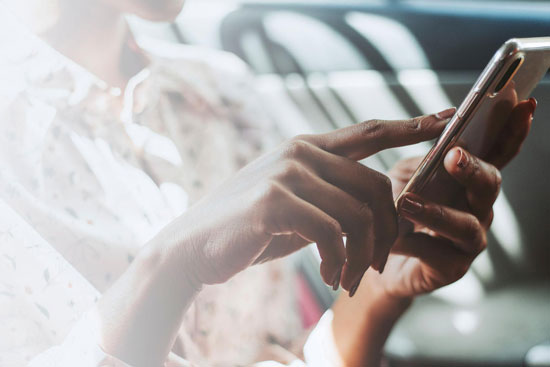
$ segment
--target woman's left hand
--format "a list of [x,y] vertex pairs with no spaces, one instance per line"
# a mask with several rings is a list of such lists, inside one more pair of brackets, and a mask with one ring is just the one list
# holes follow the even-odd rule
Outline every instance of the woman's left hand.
[[[444,165],[447,171],[463,188],[459,202],[454,208],[443,206],[411,194],[405,196],[406,202],[401,204],[401,215],[415,224],[414,229],[404,227],[394,245],[383,272],[379,273],[372,269],[367,271],[355,297],[341,296],[333,306],[334,317],[332,325],[336,346],[344,366],[379,366],[384,344],[394,324],[411,303],[415,296],[430,292],[455,281],[464,275],[477,255],[487,246],[487,230],[493,218],[492,206],[498,195],[500,187],[500,169],[518,153],[529,131],[536,102],[531,100],[521,102],[514,108],[496,145],[485,162],[459,148],[452,149],[445,158]],[[394,197],[399,194],[420,162],[421,158],[400,161],[389,173],[392,180]]]
[[[483,161],[461,148],[453,148],[447,155],[444,161],[444,165],[448,173],[463,186],[465,194],[461,206],[469,210],[461,210],[436,203],[411,193],[405,195],[402,200],[400,215],[413,223],[415,227],[401,232],[392,249],[392,253],[380,278],[380,284],[388,295],[399,297],[410,297],[429,292],[458,280],[464,275],[477,255],[484,250],[487,244],[486,233],[493,219],[492,206],[498,195],[501,182],[501,176],[499,170],[491,164]],[[419,160],[415,158],[399,162],[390,173],[396,189],[401,186],[404,173],[408,173],[418,166]]]
[[[402,232],[395,243],[383,273],[378,277],[379,284],[387,295],[399,297],[411,297],[432,291],[460,279],[466,272],[477,255],[484,250],[487,244],[487,231],[493,219],[492,207],[499,193],[501,181],[500,168],[507,164],[519,151],[529,130],[536,102],[529,100],[517,105],[508,122],[515,125],[505,130],[498,144],[488,156],[490,162],[485,162],[461,148],[454,148],[445,156],[444,165],[446,170],[464,189],[457,208],[440,205],[414,194],[405,195],[401,204],[401,216],[415,224],[414,229]],[[394,195],[400,193],[422,158],[414,158],[398,162],[388,175],[392,178]]]

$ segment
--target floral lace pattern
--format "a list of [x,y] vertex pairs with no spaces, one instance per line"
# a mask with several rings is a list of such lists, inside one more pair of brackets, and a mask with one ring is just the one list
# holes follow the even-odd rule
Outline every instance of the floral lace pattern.
[[[140,248],[164,226],[202,196],[271,144],[265,137],[277,136],[254,98],[247,69],[234,55],[175,45],[164,47],[163,54],[150,50],[151,65],[131,80],[123,95],[24,31],[2,9],[0,16],[0,239],[0,319],[4,329],[0,334],[0,366],[16,366],[24,364],[37,354],[62,342],[78,320],[129,265]],[[201,365],[244,365],[262,359],[262,353],[270,343],[284,346],[301,331],[295,305],[292,268],[285,261],[250,268],[224,285],[206,287],[191,307],[182,326],[176,348],[185,359]]]

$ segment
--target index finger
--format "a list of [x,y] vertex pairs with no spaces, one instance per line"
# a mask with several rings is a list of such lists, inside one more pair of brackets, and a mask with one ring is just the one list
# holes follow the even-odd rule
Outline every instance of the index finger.
[[454,115],[457,109],[453,107],[435,114],[426,115],[406,120],[371,120],[328,133],[310,136],[305,139],[326,151],[355,160],[360,160],[385,149],[413,144],[432,139],[438,137],[443,130],[448,119]]

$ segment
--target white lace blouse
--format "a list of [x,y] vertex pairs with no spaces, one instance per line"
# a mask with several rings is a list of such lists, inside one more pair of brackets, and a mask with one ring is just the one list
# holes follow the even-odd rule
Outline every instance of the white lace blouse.
[[[131,79],[123,95],[23,30],[6,11],[0,8],[0,325],[0,366],[22,366],[32,361],[32,367],[96,366],[126,366],[123,362],[105,354],[99,347],[94,303],[128,266],[140,248],[164,226],[217,184],[278,139],[255,97],[246,66],[234,56],[221,52],[181,46],[174,46],[150,52],[151,65]],[[297,310],[294,273],[287,262],[279,261],[250,268],[224,285],[206,287],[192,304],[182,325],[176,345],[165,366],[207,365],[212,366],[249,365],[289,345],[303,330]],[[334,348],[322,332],[317,332],[320,341],[325,351]],[[302,364],[287,352],[280,362]]]

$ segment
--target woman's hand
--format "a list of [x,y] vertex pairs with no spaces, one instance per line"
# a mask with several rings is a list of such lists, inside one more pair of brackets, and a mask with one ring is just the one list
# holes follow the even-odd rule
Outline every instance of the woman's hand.
[[[368,267],[381,268],[397,235],[397,216],[394,207],[390,180],[385,176],[360,164],[358,160],[387,148],[415,143],[439,136],[452,110],[404,121],[370,121],[326,134],[297,137],[248,165],[214,192],[196,204],[157,235],[138,255],[129,268],[102,298],[98,305],[103,339],[102,346],[104,350],[135,366],[161,365],[172,347],[184,314],[203,284],[223,283],[252,264],[288,255],[311,242],[316,242],[322,258],[321,273],[325,282],[335,287],[339,284],[353,293]],[[343,232],[347,234],[347,247],[342,242]]]
[[[445,169],[464,189],[465,194],[459,205],[460,209],[438,204],[414,194],[408,194],[403,197],[400,206],[401,210],[400,215],[412,222],[414,226],[405,225],[396,241],[384,272],[379,279],[387,294],[398,297],[411,297],[432,291],[457,280],[464,275],[477,255],[484,250],[487,244],[486,234],[493,218],[492,206],[500,191],[501,177],[499,170],[494,166],[472,155],[462,148],[453,148],[447,155],[444,162]],[[390,174],[394,177],[402,176],[400,171],[407,171],[412,167],[417,167],[419,159],[411,159],[399,163]]]
[[[500,191],[500,169],[518,153],[529,131],[536,104],[535,99],[518,103],[513,111],[495,147],[489,153],[487,163],[459,148],[454,148],[445,156],[444,165],[448,173],[465,189],[454,208],[436,204],[416,195],[409,194],[404,197],[400,214],[415,225],[402,227],[382,275],[369,269],[354,300],[342,295],[333,306],[334,315],[333,329],[337,346],[345,366],[379,366],[384,343],[395,322],[411,303],[415,296],[432,291],[457,280],[463,276],[475,258],[486,246],[486,232],[493,219],[492,206]],[[400,161],[389,174],[392,179],[394,195],[398,195],[414,172],[421,158]]]
[[[445,156],[444,165],[446,170],[463,188],[463,196],[459,198],[454,208],[435,203],[413,194],[406,194],[401,203],[401,216],[414,223],[414,228],[402,229],[394,246],[385,271],[379,280],[389,294],[400,297],[409,297],[429,292],[458,280],[466,273],[472,262],[487,245],[487,231],[493,219],[492,206],[498,195],[500,189],[501,179],[499,168],[503,167],[518,153],[530,127],[536,103],[533,99],[519,104],[509,118],[510,129],[504,129],[498,143],[488,155],[489,162],[485,162],[461,148],[454,148]],[[420,157],[399,162],[389,173],[392,179],[394,195],[398,194],[404,186],[419,163]]]
[[[430,115],[404,121],[370,121],[322,135],[301,136],[283,144],[275,150],[248,165],[215,192],[199,202],[167,229],[170,246],[162,245],[164,251],[168,248],[173,250],[179,267],[183,267],[193,282],[200,284],[222,283],[252,264],[285,256],[312,242],[316,242],[322,259],[321,273],[325,282],[335,288],[340,284],[352,293],[356,290],[364,272],[370,267],[380,270],[397,235],[397,218],[394,206],[390,179],[356,161],[387,148],[415,143],[436,137],[442,131],[447,118],[455,111],[451,109],[436,115]],[[348,237],[345,247],[342,238],[343,232]]]

